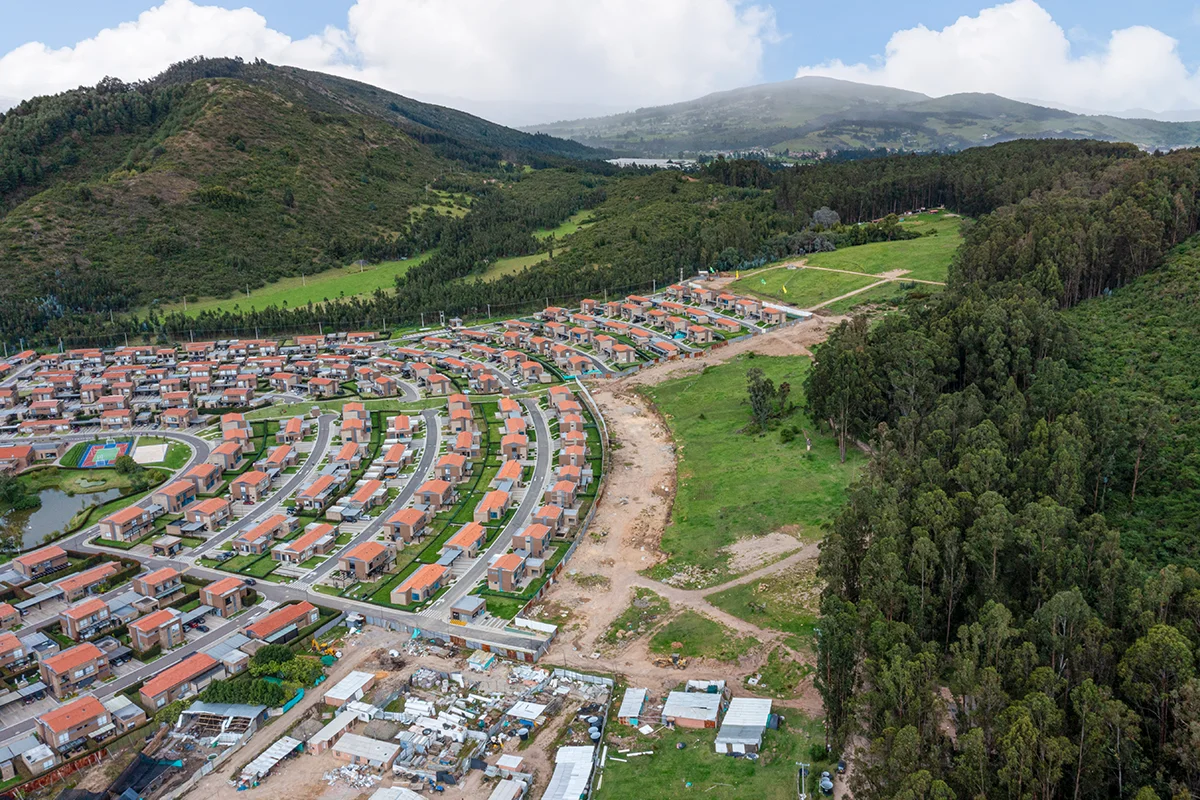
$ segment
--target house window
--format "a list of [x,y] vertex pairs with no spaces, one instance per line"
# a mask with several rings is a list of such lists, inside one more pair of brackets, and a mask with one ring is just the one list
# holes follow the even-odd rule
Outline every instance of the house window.
[[69,740],[69,732],[63,732],[58,737],[58,744],[66,744]]
[[156,707],[161,708],[165,703],[165,697],[160,697],[156,702]]

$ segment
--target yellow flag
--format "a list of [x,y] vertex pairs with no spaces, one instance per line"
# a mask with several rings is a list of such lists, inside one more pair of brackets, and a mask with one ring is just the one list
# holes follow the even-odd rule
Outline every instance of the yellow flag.
[[782,286],[781,287],[784,294],[788,294],[787,293],[786,285]]
[[735,270],[735,278],[740,278],[740,270]]

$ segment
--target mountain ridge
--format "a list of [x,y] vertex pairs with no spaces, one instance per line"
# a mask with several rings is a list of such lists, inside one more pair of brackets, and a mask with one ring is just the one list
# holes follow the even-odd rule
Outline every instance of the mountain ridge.
[[933,97],[912,91],[817,76],[804,77],[728,90],[669,105],[642,108],[620,114],[523,126],[522,131],[546,133],[625,155],[663,156],[721,150],[767,149],[779,152],[886,148],[917,151],[952,150],[1020,138],[1085,138],[1133,143],[1146,149],[1200,146],[1200,122],[1168,122],[1152,119],[1129,119],[1108,115],[1086,115],[1011,99],[991,93],[962,93]]

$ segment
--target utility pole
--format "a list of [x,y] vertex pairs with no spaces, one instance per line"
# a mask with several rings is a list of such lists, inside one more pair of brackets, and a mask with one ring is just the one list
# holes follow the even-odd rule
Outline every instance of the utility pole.
[[808,771],[811,765],[812,764],[797,762],[796,763],[800,770],[801,784],[801,791],[799,796],[800,800],[806,800],[807,796],[806,786]]

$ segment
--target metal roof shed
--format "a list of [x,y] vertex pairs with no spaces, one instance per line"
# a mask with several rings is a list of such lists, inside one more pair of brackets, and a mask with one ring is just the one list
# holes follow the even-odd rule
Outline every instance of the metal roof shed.
[[715,741],[715,751],[720,754],[745,753],[753,753],[758,751],[771,714],[772,701],[766,698],[735,698],[731,701]]
[[665,723],[697,728],[716,728],[721,700],[721,696],[717,694],[672,691],[668,696],[662,711],[662,721]]
[[626,689],[618,713],[618,720],[622,723],[637,726],[647,699],[647,690],[643,688],[635,688],[631,687]]
[[289,736],[284,736],[273,744],[265,751],[244,767],[241,773],[242,780],[251,780],[267,774],[281,761],[302,745],[300,741]]
[[528,787],[524,783],[513,779],[509,778],[501,781],[489,796],[487,800],[520,800],[524,795]]
[[365,764],[378,769],[384,769],[390,767],[400,750],[400,745],[372,739],[354,733],[345,733],[333,747],[335,755],[346,758],[355,764]]
[[352,671],[324,694],[324,701],[327,705],[340,706],[349,701],[361,699],[366,691],[373,685],[375,678],[373,673],[358,671]]
[[343,710],[308,740],[308,744],[310,752],[319,754],[333,745],[337,740],[358,718],[357,712],[350,710]]
[[592,771],[594,755],[594,746],[568,746],[559,748],[555,757],[556,765],[548,786],[543,796],[543,800],[578,800],[586,793]]

